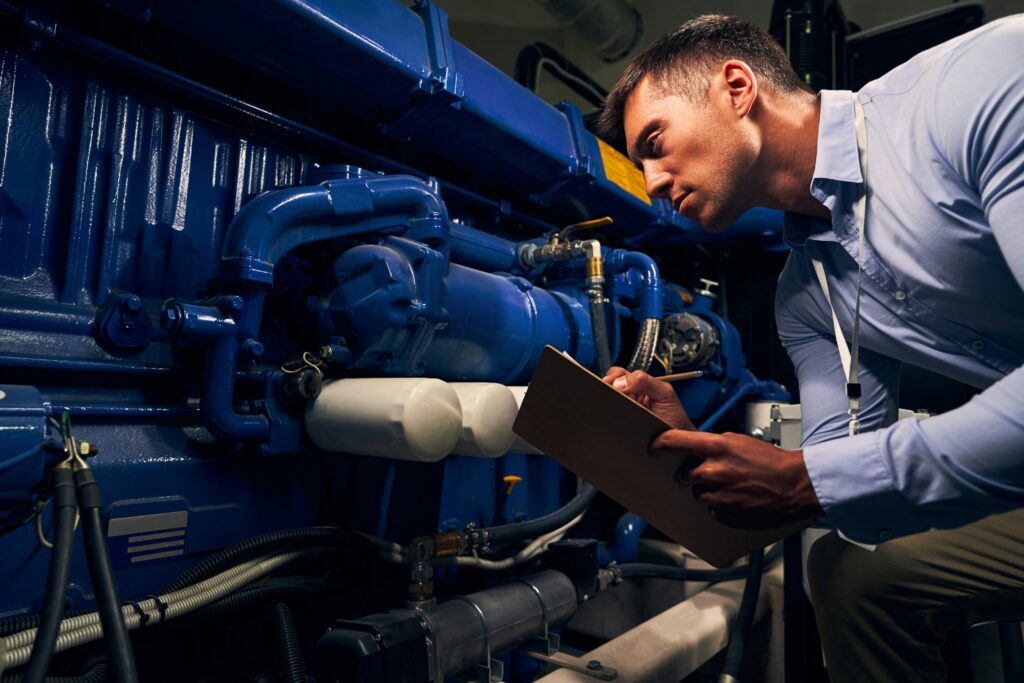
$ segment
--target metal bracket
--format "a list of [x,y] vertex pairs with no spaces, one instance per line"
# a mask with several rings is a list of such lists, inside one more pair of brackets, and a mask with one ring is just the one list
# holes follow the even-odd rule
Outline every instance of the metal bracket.
[[416,0],[412,9],[419,14],[424,24],[425,38],[430,61],[425,78],[420,79],[418,87],[429,96],[401,114],[394,120],[379,127],[388,136],[403,141],[410,141],[443,111],[450,107],[459,108],[465,96],[464,79],[454,66],[454,44],[449,31],[447,13],[429,0]]
[[569,101],[563,100],[556,106],[567,119],[572,137],[576,159],[576,164],[572,171],[576,176],[596,176],[594,164],[589,151],[589,144],[591,136],[586,129],[580,109]]
[[604,681],[617,680],[618,674],[616,669],[604,666],[599,660],[585,660],[562,653],[556,653],[550,657],[528,649],[524,649],[523,652],[527,655],[538,660],[564,668]]
[[466,596],[457,596],[451,599],[461,601],[471,606],[477,615],[483,628],[484,641],[486,653],[483,662],[476,665],[461,674],[460,678],[477,683],[502,683],[504,676],[504,666],[502,661],[493,658],[490,643],[490,631],[484,614],[480,607]]
[[445,91],[458,100],[464,96],[463,78],[454,68],[454,43],[449,32],[447,15],[441,8],[428,0],[417,0],[413,8],[423,19],[428,50],[430,58],[430,72],[425,89],[431,92]]

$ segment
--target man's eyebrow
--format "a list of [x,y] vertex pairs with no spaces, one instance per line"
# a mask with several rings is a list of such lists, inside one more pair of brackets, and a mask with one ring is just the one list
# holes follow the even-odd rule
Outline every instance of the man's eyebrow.
[[638,159],[643,158],[646,153],[646,148],[645,141],[650,134],[662,124],[659,118],[646,124],[645,126],[634,139],[631,146],[627,141],[627,150],[629,157],[635,164],[639,164]]

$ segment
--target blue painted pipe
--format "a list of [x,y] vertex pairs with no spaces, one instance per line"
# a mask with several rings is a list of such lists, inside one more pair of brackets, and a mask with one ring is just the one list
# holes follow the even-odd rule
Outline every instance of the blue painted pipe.
[[610,251],[605,261],[606,265],[614,273],[634,272],[640,279],[642,284],[637,307],[640,318],[654,318],[660,320],[663,314],[663,293],[659,270],[657,265],[650,257],[643,253],[618,249]]
[[452,262],[490,272],[505,272],[518,274],[521,270],[519,260],[519,244],[515,242],[453,222],[450,226],[450,242]]
[[699,431],[709,431],[719,419],[735,406],[739,400],[750,393],[757,387],[757,383],[749,382],[740,385],[734,392],[730,398],[724,403],[698,427]]
[[635,514],[627,511],[618,519],[614,535],[615,542],[612,552],[615,561],[620,564],[636,561],[640,538],[647,525],[646,521]]
[[224,279],[240,286],[243,307],[231,314],[236,324],[236,334],[222,334],[224,326],[210,326],[207,331],[216,339],[207,353],[201,406],[205,424],[212,434],[224,440],[252,440],[268,438],[271,424],[265,415],[236,413],[234,407],[234,385],[240,348],[258,337],[266,289],[273,284],[274,265],[284,254],[301,245],[333,238],[383,231],[415,231],[422,241],[438,243],[447,251],[448,225],[447,209],[437,195],[436,187],[412,176],[375,176],[343,180],[329,180],[313,187],[296,187],[269,192],[254,199],[241,210],[228,228],[222,252],[221,271]]
[[418,178],[401,175],[343,180],[330,180],[313,187],[303,186],[269,192],[254,199],[241,210],[227,230],[222,254],[221,271],[225,278],[265,286],[272,285],[274,264],[287,252],[303,244],[329,239],[412,225],[425,221],[432,223],[441,237],[447,241],[448,227],[447,210],[434,188]]
[[88,419],[137,420],[173,420],[194,418],[200,416],[200,408],[185,406],[114,405],[73,405],[51,404],[47,411],[49,415],[54,416],[67,412],[73,417],[79,417]]

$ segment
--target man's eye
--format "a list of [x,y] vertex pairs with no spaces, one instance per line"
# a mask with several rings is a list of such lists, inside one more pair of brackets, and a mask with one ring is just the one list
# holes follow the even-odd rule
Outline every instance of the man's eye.
[[657,144],[660,136],[653,136],[648,139],[648,151],[651,156],[657,156],[658,145]]

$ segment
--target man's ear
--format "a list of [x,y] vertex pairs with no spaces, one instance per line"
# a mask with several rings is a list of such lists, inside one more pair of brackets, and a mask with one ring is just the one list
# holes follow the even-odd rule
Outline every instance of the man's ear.
[[740,60],[728,60],[722,66],[720,78],[724,86],[724,93],[727,97],[728,104],[737,117],[742,118],[749,114],[758,96],[758,81],[750,67],[744,62]]

